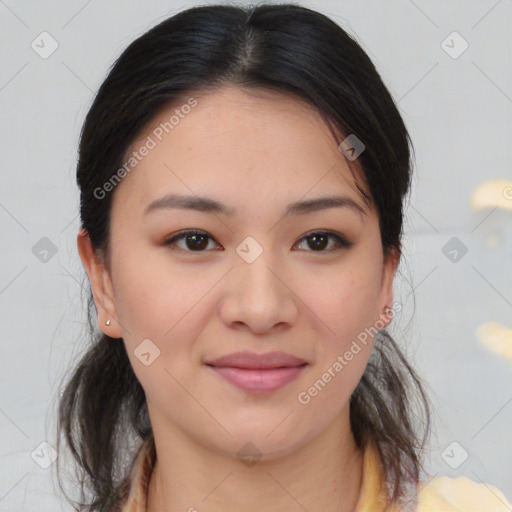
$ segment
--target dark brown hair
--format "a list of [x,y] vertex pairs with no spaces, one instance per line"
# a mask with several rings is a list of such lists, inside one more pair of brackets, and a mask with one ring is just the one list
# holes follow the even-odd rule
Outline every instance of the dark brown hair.
[[[82,128],[77,169],[81,221],[98,255],[108,257],[111,200],[113,192],[99,199],[96,192],[122,166],[129,146],[162,109],[173,102],[177,103],[195,91],[207,92],[227,84],[247,89],[271,89],[306,101],[323,116],[337,143],[350,134],[355,134],[366,147],[353,164],[353,171],[363,177],[369,191],[359,188],[367,203],[373,202],[378,212],[383,252],[388,256],[392,248],[401,253],[403,202],[410,187],[413,158],[412,144],[398,109],[370,59],[353,37],[326,16],[296,4],[287,3],[252,6],[212,5],[190,8],[168,18],[139,37],[128,46],[113,65],[93,101]],[[94,328],[96,313],[89,287],[88,316],[90,345],[65,384],[59,403],[57,437],[59,460],[62,434],[76,463],[81,496],[75,510],[108,512],[115,509],[126,491],[128,471],[137,447],[152,435],[144,391],[133,372],[122,339],[113,339]],[[397,503],[406,495],[407,485],[418,482],[422,466],[421,455],[430,431],[430,408],[423,384],[389,333],[384,329],[379,331],[366,371],[350,399],[351,426],[358,446],[363,450],[371,439],[376,441],[391,492],[390,502]],[[126,448],[131,438],[132,450]]]

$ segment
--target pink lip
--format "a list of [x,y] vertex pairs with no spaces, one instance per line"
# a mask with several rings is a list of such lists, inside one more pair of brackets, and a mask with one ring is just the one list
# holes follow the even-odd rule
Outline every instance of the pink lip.
[[301,366],[266,369],[245,369],[233,367],[219,367],[211,366],[212,369],[233,384],[244,390],[254,392],[263,392],[274,391],[284,386],[296,378],[306,365]]
[[217,373],[233,384],[246,391],[259,392],[274,391],[286,385],[297,377],[307,364],[304,360],[283,352],[272,352],[260,355],[249,352],[237,352],[206,363]]

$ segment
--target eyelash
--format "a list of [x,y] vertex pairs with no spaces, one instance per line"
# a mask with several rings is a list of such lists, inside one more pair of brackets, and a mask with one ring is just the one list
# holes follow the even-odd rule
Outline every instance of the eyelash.
[[[311,238],[315,235],[321,235],[329,237],[333,239],[338,243],[338,247],[333,249],[315,251],[313,250],[306,250],[306,252],[317,253],[330,253],[344,248],[346,249],[353,245],[353,242],[349,242],[343,235],[333,232],[325,230],[320,230],[316,231],[311,231],[298,240],[299,243],[306,239]],[[179,240],[184,239],[188,236],[197,235],[201,235],[210,239],[211,240],[215,240],[208,233],[198,230],[184,230],[171,237],[170,239],[165,240],[164,245],[169,246]],[[195,251],[179,247],[177,248],[183,252],[192,253],[198,253],[207,252],[207,250],[201,250]]]

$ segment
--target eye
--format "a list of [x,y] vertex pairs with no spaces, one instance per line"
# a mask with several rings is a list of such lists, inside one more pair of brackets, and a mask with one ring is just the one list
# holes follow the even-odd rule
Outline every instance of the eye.
[[165,245],[170,245],[177,244],[178,241],[184,240],[185,247],[177,245],[179,248],[186,252],[202,252],[209,246],[209,241],[213,241],[213,238],[209,236],[206,232],[195,230],[187,230],[179,233],[164,242]]
[[[343,235],[328,231],[315,231],[308,234],[300,239],[299,242],[306,241],[308,245],[312,250],[306,252],[331,252],[343,248],[347,248],[353,245],[353,243],[348,241]],[[329,244],[329,239],[334,240],[338,246],[332,247],[326,250],[324,250]]]
[[[307,250],[307,252],[331,252],[343,248],[348,248],[354,244],[348,241],[343,235],[336,233],[324,230],[311,232],[299,240],[299,244],[306,240],[308,247],[312,250]],[[215,240],[204,231],[196,230],[186,230],[178,233],[164,242],[164,245],[177,245],[180,250],[187,252],[204,252],[209,248],[209,242]],[[331,244],[329,248],[329,240],[334,241],[334,248]],[[177,243],[184,241],[184,246]],[[217,248],[222,247],[215,242]]]

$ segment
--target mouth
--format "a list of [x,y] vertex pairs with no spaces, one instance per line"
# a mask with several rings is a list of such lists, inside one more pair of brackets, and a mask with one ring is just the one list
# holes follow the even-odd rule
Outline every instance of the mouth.
[[248,352],[238,352],[204,363],[218,375],[239,388],[249,392],[269,392],[278,390],[296,379],[308,364],[305,360],[296,357],[282,352],[272,352],[260,355]]

